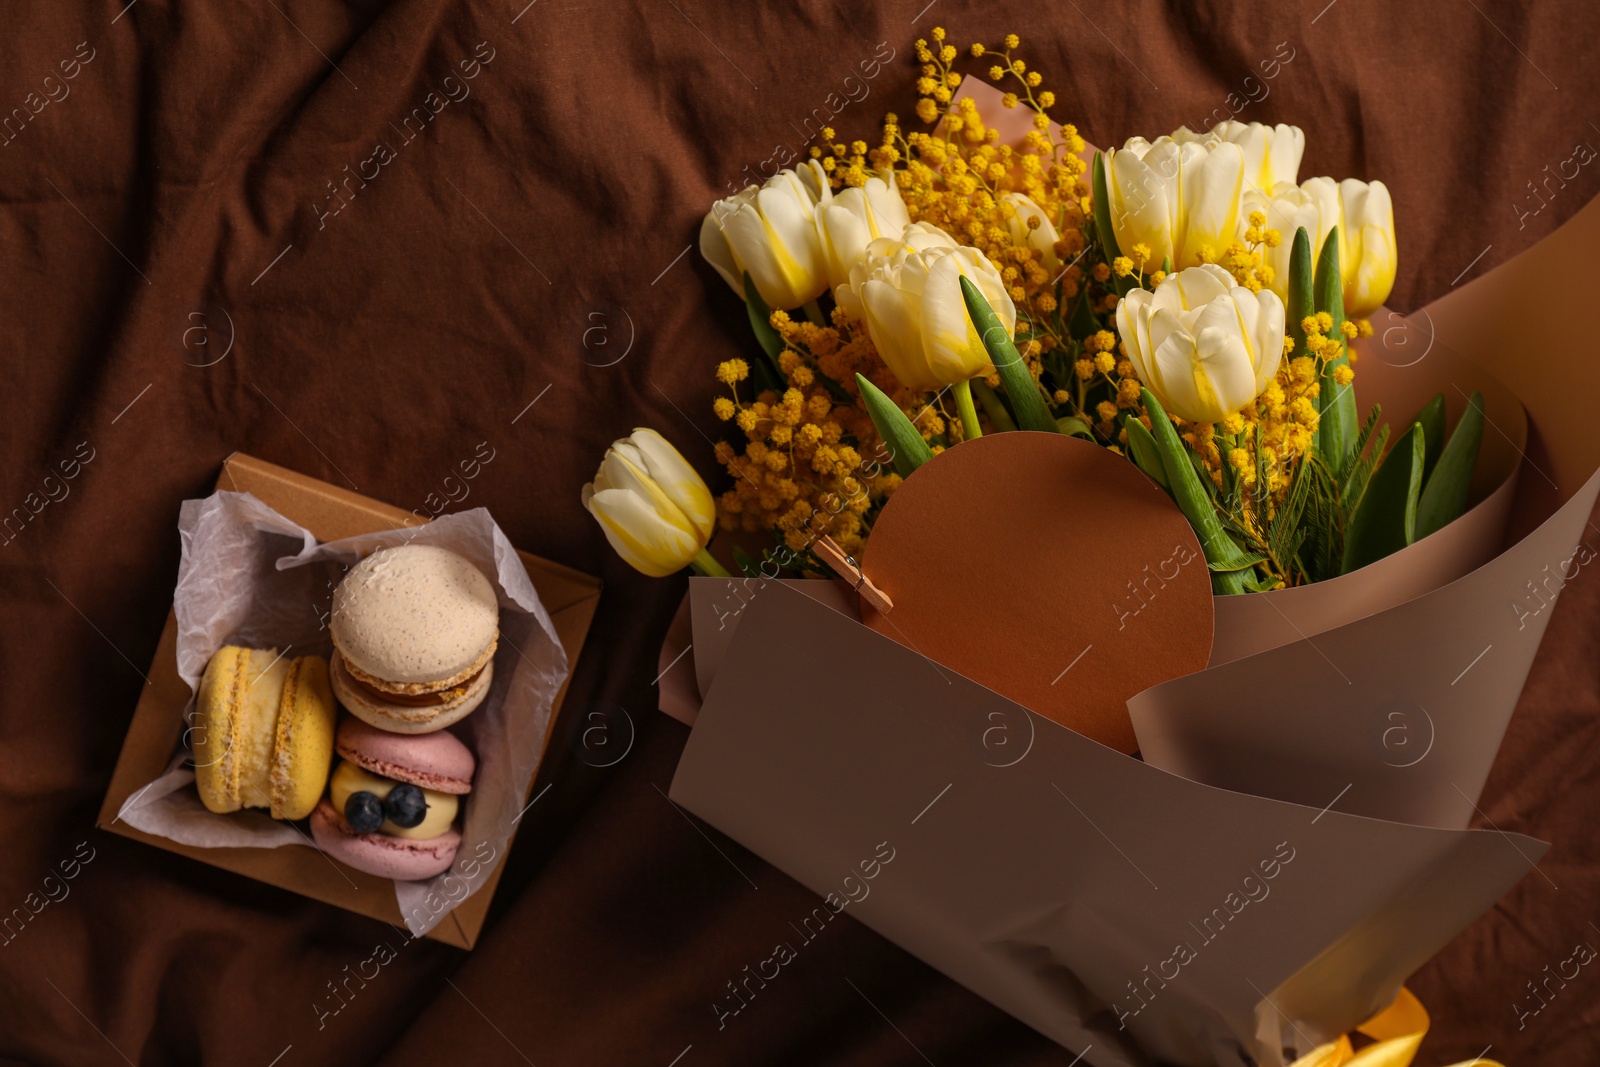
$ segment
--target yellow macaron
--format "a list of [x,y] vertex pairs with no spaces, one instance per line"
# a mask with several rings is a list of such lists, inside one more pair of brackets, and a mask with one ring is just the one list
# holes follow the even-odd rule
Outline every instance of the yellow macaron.
[[328,662],[318,655],[296,658],[289,668],[278,713],[276,742],[270,778],[270,809],[273,818],[297,820],[307,817],[315,807],[327,781],[333,753],[336,705],[330,685]]
[[298,819],[308,815],[325,788],[331,764],[336,708],[328,681],[327,662],[318,656],[287,658],[274,649],[259,650],[226,645],[215,653],[201,680],[192,737],[197,788],[203,803],[212,812],[227,813],[246,807],[267,808],[275,818]]

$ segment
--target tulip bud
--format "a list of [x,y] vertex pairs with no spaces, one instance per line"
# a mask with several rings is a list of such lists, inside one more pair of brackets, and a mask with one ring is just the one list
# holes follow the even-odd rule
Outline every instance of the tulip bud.
[[1264,391],[1276,373],[1283,354],[1285,319],[1283,302],[1269,290],[1258,294],[1238,285],[1223,268],[1208,264],[1171,274],[1153,292],[1135,288],[1119,303],[1117,327],[1127,354],[1140,379],[1168,411],[1192,422],[1215,423],[1246,406]]
[[593,482],[582,487],[582,504],[597,519],[613,549],[632,567],[651,577],[664,577],[687,567],[708,543],[714,527],[714,504],[706,484],[675,448],[653,430],[640,427],[628,437],[617,440],[607,452]]
[[1181,143],[1165,136],[1152,143],[1132,137],[1122,150],[1109,151],[1106,160],[1110,217],[1118,246],[1125,251],[1140,243],[1151,248],[1151,263],[1158,264],[1169,259],[1175,271],[1201,264],[1200,250],[1207,247],[1218,257],[1236,237],[1243,183],[1244,155],[1238,145],[1223,141]]
[[908,211],[898,191],[893,172],[889,170],[887,181],[879,177],[870,177],[862,188],[846,188],[833,196],[831,202],[820,205],[816,211],[818,235],[830,286],[836,289],[849,283],[851,268],[865,256],[868,245],[879,238],[900,239],[910,221]]
[[764,302],[773,309],[795,309],[820,296],[828,287],[827,266],[818,234],[817,210],[834,199],[824,169],[813,159],[798,170],[783,170],[761,186],[752,186],[715,203],[702,224],[699,246],[703,256],[742,298],[744,293],[743,274],[748,271]]
[[838,290],[839,305],[866,321],[870,337],[881,357],[903,384],[913,389],[937,390],[993,371],[985,345],[970,322],[959,280],[964,276],[973,282],[989,302],[1008,333],[1015,330],[1016,310],[998,270],[980,250],[958,245],[949,235],[925,222],[908,225],[900,241],[880,239],[868,246],[866,258],[853,267],[850,284]]

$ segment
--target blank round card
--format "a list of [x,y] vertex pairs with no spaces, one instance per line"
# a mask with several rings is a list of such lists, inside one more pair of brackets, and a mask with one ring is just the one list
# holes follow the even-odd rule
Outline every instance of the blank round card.
[[1125,700],[1150,686],[1206,668],[1213,640],[1212,592],[1207,566],[1193,531],[1173,501],[1131,463],[1099,446],[1067,435],[1020,431],[994,434],[960,444],[923,465],[895,491],[872,526],[862,570],[894,603],[887,615],[862,604],[863,621],[878,632],[1055,721],[1127,754],[1138,749]]

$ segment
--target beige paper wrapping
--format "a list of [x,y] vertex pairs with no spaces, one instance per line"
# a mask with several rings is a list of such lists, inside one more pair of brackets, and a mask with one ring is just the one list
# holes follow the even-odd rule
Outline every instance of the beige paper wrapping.
[[[670,797],[823,896],[819,909],[847,912],[1098,1067],[1146,1065],[1149,1055],[1183,1067],[1279,1065],[1283,1045],[1331,1039],[1388,1004],[1405,978],[1515,882],[1545,846],[1517,835],[1408,826],[1213,789],[1131,759],[1022,708],[787,586],[772,582],[745,606],[674,778]],[[726,594],[726,579],[692,579],[696,615]],[[895,857],[869,878],[866,864],[888,851]],[[798,676],[806,685],[773,685],[772,679]]]
[[[1304,631],[1306,638],[1149,689],[1128,702],[1143,756],[1151,764],[1211,785],[1304,803],[1320,803],[1344,789],[1340,810],[1441,827],[1467,826],[1560,591],[1595,555],[1586,528],[1600,485],[1600,441],[1589,406],[1600,393],[1600,369],[1590,354],[1585,317],[1596,285],[1568,268],[1600,243],[1600,205],[1597,200],[1540,245],[1394,326],[1375,323],[1375,344],[1358,364],[1357,394],[1372,369],[1385,387],[1408,389],[1412,401],[1441,388],[1457,414],[1474,387],[1485,390],[1487,423],[1477,482],[1492,482],[1511,447],[1522,468],[1460,522],[1370,567],[1329,583],[1274,594],[1221,598],[1218,603],[1218,642],[1227,623],[1255,631]],[[1478,552],[1493,528],[1487,518],[1503,505],[1509,513],[1511,547],[1453,582],[1451,573]],[[1468,351],[1497,356],[1496,370],[1527,409],[1528,433],[1483,372],[1465,357]],[[1362,602],[1400,599],[1400,606],[1350,619]],[[1325,603],[1342,585],[1353,601]]]

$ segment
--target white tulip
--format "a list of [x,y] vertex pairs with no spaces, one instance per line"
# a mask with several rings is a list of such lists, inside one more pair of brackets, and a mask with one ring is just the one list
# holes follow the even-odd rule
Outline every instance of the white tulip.
[[1138,375],[1169,413],[1194,422],[1216,423],[1254,401],[1276,374],[1282,357],[1285,326],[1284,304],[1269,290],[1258,294],[1238,285],[1222,267],[1208,264],[1171,274],[1153,291],[1134,289],[1119,303],[1116,315],[1119,334]]
[[834,294],[838,305],[855,317],[864,321],[867,316],[859,293],[877,260],[892,258],[896,253],[907,254],[959,248],[959,244],[949,234],[930,223],[920,222],[907,225],[898,239],[874,241],[852,268],[850,281],[836,290]]
[[607,452],[593,482],[582,487],[582,504],[598,521],[611,545],[627,563],[648,576],[663,577],[684,569],[698,557],[712,535],[715,519],[714,503],[706,484],[675,448],[653,430],[641,427],[628,437],[617,440]]
[[831,202],[819,206],[816,212],[818,235],[830,286],[836,289],[849,283],[851,268],[865,256],[868,245],[879,238],[899,239],[910,222],[908,210],[899,193],[893,172],[889,170],[887,181],[877,176],[869,178],[863,187],[845,189],[834,195]]
[[866,258],[854,266],[850,284],[839,290],[840,305],[865,320],[875,348],[899,380],[908,387],[921,390],[936,390],[993,372],[988,353],[969,319],[959,278],[969,278],[988,300],[1008,333],[1015,330],[1016,310],[998,270],[979,249],[959,245],[948,235],[927,223],[909,225],[900,240],[880,239],[869,245]]
[[1270,196],[1246,192],[1238,232],[1243,236],[1250,212],[1260,210],[1267,216],[1267,227],[1279,230],[1283,237],[1278,247],[1261,249],[1274,272],[1271,289],[1282,298],[1287,299],[1289,265],[1294,234],[1298,228],[1305,228],[1311,241],[1312,259],[1315,265],[1330,231],[1338,226],[1344,311],[1347,317],[1363,317],[1378,309],[1392,292],[1397,266],[1392,200],[1383,182],[1366,183],[1351,178],[1337,183],[1329,177],[1315,177],[1297,187],[1283,183],[1273,188]]
[[[1013,244],[1030,246],[1039,254],[1041,266],[1053,275],[1061,265],[1054,248],[1059,239],[1059,234],[1048,214],[1033,200],[1023,193],[1007,192],[1001,195],[1002,202],[1009,203],[1015,209],[1015,213],[1006,219]],[[1030,229],[1029,222],[1033,217],[1039,220],[1038,225]]]
[[1248,187],[1267,193],[1280,183],[1295,183],[1305,147],[1305,134],[1299,127],[1285,124],[1270,126],[1256,122],[1246,124],[1235,120],[1225,120],[1203,134],[1182,127],[1172,135],[1174,140],[1200,142],[1219,141],[1239,144],[1244,154],[1244,177]]
[[820,296],[828,287],[827,267],[818,234],[818,207],[825,207],[834,199],[825,171],[815,159],[796,170],[783,170],[759,187],[753,185],[715,203],[702,224],[699,244],[703,256],[743,299],[743,274],[748,271],[764,302],[773,309],[795,309]]
[[1280,231],[1282,241],[1275,247],[1262,246],[1260,250],[1273,272],[1270,288],[1283,300],[1287,301],[1290,265],[1294,235],[1299,228],[1305,228],[1311,243],[1313,266],[1329,232],[1340,220],[1338,187],[1330,178],[1313,178],[1298,186],[1285,182],[1271,188],[1270,193],[1248,189],[1243,198],[1239,234],[1242,239],[1248,226],[1249,214],[1258,211],[1266,216],[1266,227]]
[[1147,270],[1156,269],[1167,259],[1175,271],[1200,264],[1200,250],[1207,246],[1219,257],[1236,236],[1243,182],[1244,154],[1238,145],[1223,141],[1181,143],[1165,136],[1152,143],[1132,137],[1122,149],[1107,152],[1106,165],[1112,227],[1121,252],[1128,256],[1135,244],[1146,244],[1152,252]]

